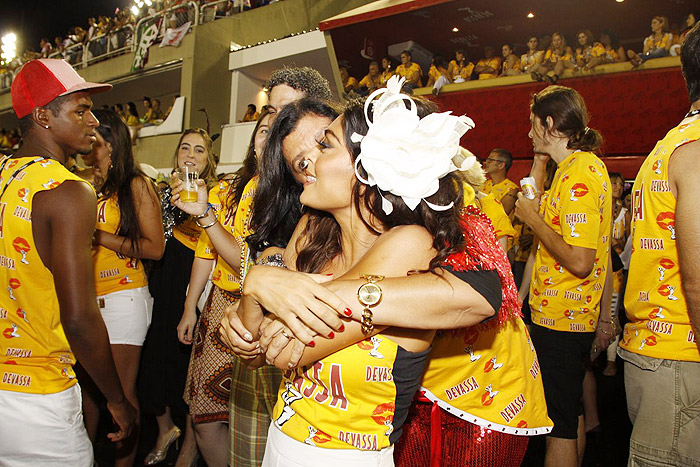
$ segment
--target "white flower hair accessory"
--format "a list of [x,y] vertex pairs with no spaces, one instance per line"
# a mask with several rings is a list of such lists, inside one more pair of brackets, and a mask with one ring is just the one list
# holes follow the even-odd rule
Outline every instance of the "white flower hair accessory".
[[[432,210],[441,211],[450,209],[454,203],[444,206],[433,204],[424,199],[438,192],[440,178],[455,170],[469,170],[476,162],[476,157],[462,157],[459,142],[462,135],[475,126],[474,122],[467,116],[454,116],[449,112],[431,114],[423,118],[419,118],[415,101],[409,96],[400,92],[405,79],[394,76],[387,82],[387,87],[374,91],[367,99],[364,106],[364,114],[369,128],[365,136],[355,133],[350,138],[355,143],[360,142],[360,153],[355,162],[355,174],[360,182],[401,197],[407,206],[413,211],[422,199]],[[382,209],[388,216],[393,210],[392,204],[382,196]],[[360,175],[358,168],[360,161],[367,174],[367,180]],[[372,118],[367,114],[372,105]]]

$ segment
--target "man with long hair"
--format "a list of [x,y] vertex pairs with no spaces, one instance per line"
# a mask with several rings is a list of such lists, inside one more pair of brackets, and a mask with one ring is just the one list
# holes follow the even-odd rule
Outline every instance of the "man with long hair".
[[555,426],[547,438],[545,465],[549,467],[578,466],[585,442],[581,406],[582,386],[585,373],[584,360],[589,354],[595,336],[606,345],[614,334],[609,307],[601,311],[601,299],[610,257],[611,206],[610,183],[605,166],[595,154],[602,142],[601,134],[587,126],[588,116],[583,98],[573,89],[560,86],[551,86],[533,96],[530,115],[531,125],[530,136],[538,163],[550,158],[559,165],[552,184],[541,200],[524,198],[520,193],[514,213],[532,229],[540,244],[536,251],[530,290],[530,307],[532,311],[531,337],[539,358],[549,414]]

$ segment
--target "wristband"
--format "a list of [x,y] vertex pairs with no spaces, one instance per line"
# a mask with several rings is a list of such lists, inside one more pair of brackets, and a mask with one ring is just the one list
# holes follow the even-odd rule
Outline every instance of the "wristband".
[[212,204],[211,203],[207,203],[207,207],[205,211],[201,215],[193,216],[197,219],[200,219],[205,218],[210,209],[213,209],[216,216],[216,210]]
[[196,224],[201,228],[203,229],[207,229],[211,227],[219,221],[215,218],[212,222],[206,225],[202,225],[200,224],[198,219],[195,220]]

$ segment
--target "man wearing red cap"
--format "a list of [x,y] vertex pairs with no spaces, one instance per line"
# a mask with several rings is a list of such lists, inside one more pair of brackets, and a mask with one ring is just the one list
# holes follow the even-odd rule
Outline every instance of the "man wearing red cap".
[[92,448],[83,425],[80,390],[72,368],[77,358],[107,399],[107,405],[119,429],[109,436],[114,442],[128,437],[135,420],[135,410],[125,398],[112,358],[106,330],[98,309],[94,289],[90,246],[96,218],[96,200],[93,188],[63,167],[68,156],[89,153],[96,139],[95,130],[99,123],[91,112],[91,94],[111,89],[110,85],[85,82],[64,60],[41,59],[28,62],[18,73],[11,90],[13,107],[19,119],[23,138],[16,155],[0,160],[0,286],[8,290],[0,296],[0,418],[0,459],[9,465],[59,465],[88,466],[93,464]]

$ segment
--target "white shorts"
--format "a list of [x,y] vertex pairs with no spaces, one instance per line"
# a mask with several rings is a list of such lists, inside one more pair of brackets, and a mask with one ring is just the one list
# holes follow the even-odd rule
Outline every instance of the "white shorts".
[[142,346],[151,322],[153,304],[153,300],[146,286],[139,288],[120,291],[97,297],[102,316],[108,331],[110,344],[122,344]]
[[0,465],[10,467],[63,466],[90,467],[93,462],[93,451],[83,422],[81,389],[76,383],[70,388],[58,393],[43,395],[0,390]]
[[262,467],[354,467],[360,466],[365,467],[394,467],[393,453],[394,449],[393,445],[378,451],[366,451],[355,449],[327,449],[310,445],[296,440],[283,433],[275,424],[271,423],[268,433],[268,437],[263,460]]

